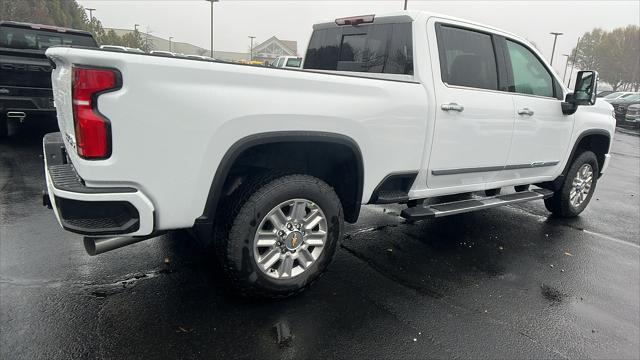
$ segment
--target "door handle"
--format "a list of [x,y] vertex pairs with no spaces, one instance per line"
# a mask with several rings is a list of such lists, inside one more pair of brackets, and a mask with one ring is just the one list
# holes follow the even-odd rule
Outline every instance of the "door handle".
[[534,111],[528,108],[524,108],[519,110],[518,109],[518,114],[521,115],[525,115],[530,116],[534,115]]
[[463,106],[456,103],[449,103],[447,104],[443,104],[441,105],[441,109],[445,111],[454,111],[461,112],[465,109],[464,108]]

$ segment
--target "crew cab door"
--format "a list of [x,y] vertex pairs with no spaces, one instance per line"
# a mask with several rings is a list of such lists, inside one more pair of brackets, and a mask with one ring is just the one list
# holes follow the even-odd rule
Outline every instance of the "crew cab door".
[[427,174],[427,184],[430,189],[474,185],[480,187],[505,166],[511,141],[514,119],[513,115],[514,109],[512,96],[506,87],[504,69],[504,59],[500,54],[498,47],[499,37],[487,31],[467,24],[435,18],[431,18],[428,23],[429,41],[436,102],[434,129]]
[[557,167],[562,166],[561,161],[567,150],[570,143],[574,120],[574,115],[563,115],[561,104],[563,98],[562,89],[544,62],[526,45],[511,39],[504,39],[504,47],[510,90],[513,94],[515,110],[514,115],[515,120],[512,144],[505,170],[499,173],[494,180],[512,180],[558,174]]

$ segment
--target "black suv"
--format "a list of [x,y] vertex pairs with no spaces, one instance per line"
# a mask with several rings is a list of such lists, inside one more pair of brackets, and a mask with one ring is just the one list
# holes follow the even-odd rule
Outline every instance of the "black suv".
[[98,47],[91,33],[85,31],[42,25],[9,21],[0,21],[0,137],[7,135],[8,121],[20,124],[25,121],[55,119],[51,79],[52,66],[45,55],[45,50],[49,47],[57,45],[67,45],[89,47]]

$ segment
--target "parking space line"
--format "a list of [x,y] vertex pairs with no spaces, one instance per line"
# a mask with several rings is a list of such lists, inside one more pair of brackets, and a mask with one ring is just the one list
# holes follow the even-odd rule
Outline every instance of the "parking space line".
[[582,229],[582,231],[589,234],[594,235],[607,240],[621,244],[630,246],[637,249],[640,249],[640,245],[623,240],[619,239],[606,235],[591,231],[584,229]]

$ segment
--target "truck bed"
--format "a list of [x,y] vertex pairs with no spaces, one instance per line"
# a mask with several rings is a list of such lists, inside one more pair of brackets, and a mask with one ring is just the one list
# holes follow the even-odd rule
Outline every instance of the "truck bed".
[[73,151],[68,151],[72,163],[87,186],[100,187],[126,186],[138,189],[163,211],[156,220],[156,230],[190,227],[203,212],[207,195],[217,168],[225,154],[235,143],[254,134],[269,132],[314,131],[339,134],[351,138],[364,155],[364,171],[367,175],[363,188],[363,203],[367,202],[376,186],[389,172],[420,168],[425,137],[414,134],[426,132],[426,117],[429,110],[425,88],[410,75],[367,76],[319,71],[287,70],[235,64],[68,47],[52,47],[45,54],[57,64],[52,76],[59,124],[67,148],[74,148],[74,125],[71,107],[71,67],[77,65],[118,69],[122,77],[122,89],[98,97],[98,110],[110,121],[112,138],[112,156],[104,161],[83,160]]

